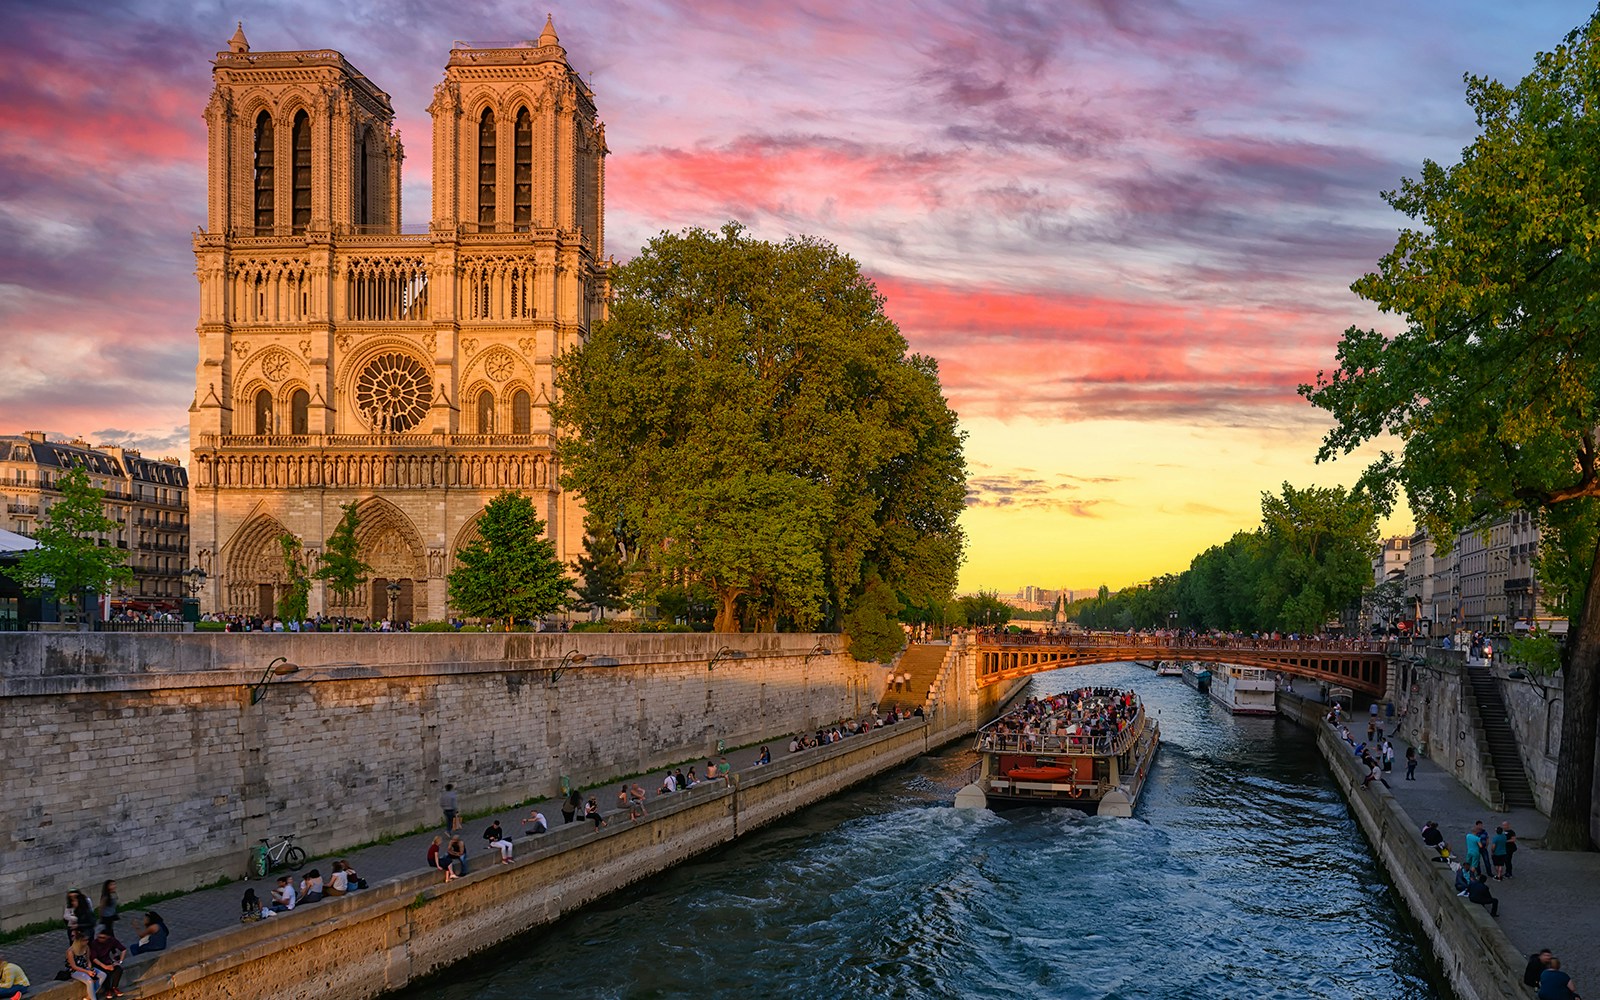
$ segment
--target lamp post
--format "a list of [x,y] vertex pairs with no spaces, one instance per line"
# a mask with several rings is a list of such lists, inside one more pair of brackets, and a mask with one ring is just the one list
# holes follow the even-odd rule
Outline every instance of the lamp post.
[[183,572],[184,582],[190,596],[184,603],[184,610],[183,617],[186,622],[195,622],[199,620],[199,594],[203,590],[207,576],[206,572],[201,567],[193,567]]
[[390,580],[386,587],[389,600],[389,618],[392,627],[398,627],[397,616],[398,601],[401,590],[400,581]]

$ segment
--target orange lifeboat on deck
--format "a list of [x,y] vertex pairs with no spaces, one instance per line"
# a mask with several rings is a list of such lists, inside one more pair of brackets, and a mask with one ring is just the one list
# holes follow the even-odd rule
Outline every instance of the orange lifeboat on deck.
[[1031,767],[1015,767],[1005,774],[1007,778],[1016,781],[1033,781],[1054,782],[1071,780],[1074,776],[1074,771],[1071,767],[1059,766],[1035,766]]

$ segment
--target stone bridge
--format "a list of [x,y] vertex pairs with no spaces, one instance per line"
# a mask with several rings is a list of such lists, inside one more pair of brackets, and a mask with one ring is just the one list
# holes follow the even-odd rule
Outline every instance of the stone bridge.
[[1202,661],[1257,667],[1340,685],[1376,698],[1388,693],[1390,648],[1386,644],[1353,640],[1285,640],[1133,635],[1101,633],[1075,634],[1024,634],[977,635],[975,677],[978,688],[1048,670],[1102,663],[1147,660]]

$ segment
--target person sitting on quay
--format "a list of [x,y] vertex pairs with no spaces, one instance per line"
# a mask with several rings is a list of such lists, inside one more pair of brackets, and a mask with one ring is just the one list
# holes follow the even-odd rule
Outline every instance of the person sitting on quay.
[[343,860],[335,860],[333,864],[324,889],[324,894],[328,897],[333,898],[346,895],[350,888],[348,874]]
[[[481,835],[487,846],[492,849],[501,849],[502,861],[506,861],[510,859],[509,841],[504,834],[499,821],[496,817]],[[503,849],[497,847],[500,841],[505,841],[509,847]]]
[[143,919],[144,923],[143,932],[137,943],[130,947],[131,954],[143,954],[151,952],[163,951],[167,948],[169,939],[169,930],[163,918],[155,910],[145,911]]
[[662,784],[658,790],[658,794],[671,794],[677,790],[676,778],[670,770],[664,777]]
[[1539,1000],[1581,1000],[1570,975],[1561,970],[1560,958],[1551,957],[1550,966],[1541,973],[1537,996]]
[[590,796],[584,807],[584,818],[592,821],[596,830],[608,825],[601,812],[596,797]]
[[1553,952],[1548,948],[1543,948],[1528,956],[1528,963],[1525,969],[1523,980],[1525,984],[1533,988],[1536,992],[1539,988],[1542,972],[1549,967],[1554,957]]
[[114,937],[111,926],[103,925],[97,929],[94,939],[90,943],[91,958],[97,971],[104,975],[104,997],[114,1000],[124,995],[119,988],[123,972],[123,962],[128,956],[128,950]]
[[298,901],[302,903],[312,903],[320,901],[324,896],[324,881],[319,869],[313,867],[301,881],[298,890]]
[[291,877],[286,875],[280,877],[276,886],[272,891],[272,897],[273,901],[270,908],[277,913],[291,912],[298,902],[295,886]]
[[1427,846],[1434,848],[1440,857],[1448,857],[1448,849],[1443,835],[1436,821],[1429,820],[1423,826],[1421,832],[1422,842]]
[[631,787],[629,791],[629,798],[633,808],[637,810],[638,814],[642,816],[648,812],[645,807],[646,795],[645,789],[639,783],[635,782]]
[[763,745],[760,749],[760,756],[755,762],[756,766],[766,765],[771,763],[771,755],[769,747]]
[[1466,898],[1471,902],[1489,907],[1491,917],[1498,917],[1498,899],[1493,896],[1481,872],[1474,871],[1471,875]]
[[87,1000],[96,1000],[98,987],[104,981],[105,973],[95,967],[85,931],[75,932],[74,940],[66,951],[66,965],[70,972],[70,978],[84,984]]
[[468,866],[466,845],[460,836],[455,836],[449,841],[447,849],[448,863],[448,871],[458,878],[467,875],[469,871]]
[[429,866],[437,870],[444,870],[445,866],[443,858],[443,839],[441,835],[435,835],[427,850],[427,862]]
[[241,900],[241,922],[254,922],[274,915],[271,910],[263,906],[255,889],[251,887],[246,889]]
[[0,954],[0,1000],[20,1000],[31,991],[31,983],[21,967],[11,962],[4,954]]
[[531,834],[538,835],[548,832],[548,824],[544,815],[536,809],[529,814],[531,815],[522,821],[524,827],[532,826]]

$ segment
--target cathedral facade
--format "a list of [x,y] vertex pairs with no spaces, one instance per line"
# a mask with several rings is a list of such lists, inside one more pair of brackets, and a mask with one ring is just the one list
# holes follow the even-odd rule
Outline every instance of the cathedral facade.
[[536,41],[481,46],[456,42],[429,109],[433,123],[432,218],[423,232],[400,225],[402,147],[388,96],[334,50],[253,52],[241,28],[214,61],[214,89],[205,113],[209,137],[209,217],[194,241],[200,292],[196,392],[191,411],[191,564],[206,572],[202,611],[267,616],[288,581],[279,538],[298,535],[313,565],[347,502],[358,504],[362,558],[373,567],[368,587],[352,606],[336,607],[319,583],[312,592],[312,611],[418,621],[448,614],[445,580],[487,501],[505,489],[533,497],[562,560],[575,559],[584,538],[582,502],[558,488],[550,414],[552,362],[603,316],[607,292],[603,221],[605,136],[588,87],[571,67],[550,22]]

